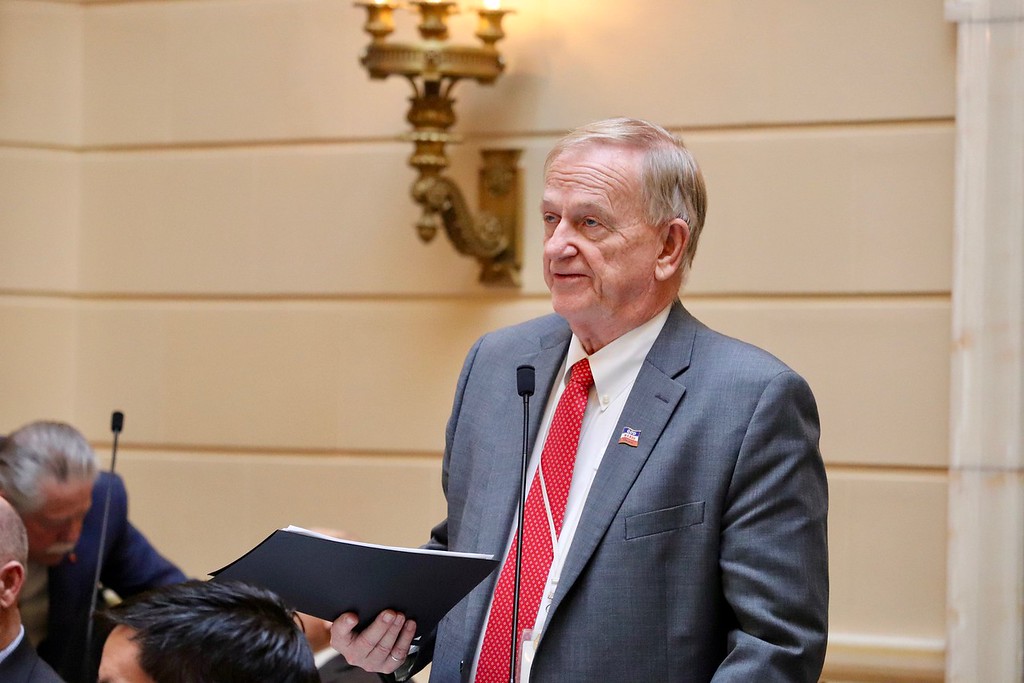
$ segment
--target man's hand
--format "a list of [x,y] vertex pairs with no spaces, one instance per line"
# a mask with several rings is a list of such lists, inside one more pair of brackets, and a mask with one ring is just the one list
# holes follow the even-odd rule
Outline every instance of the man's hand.
[[391,610],[385,610],[379,614],[373,622],[361,632],[353,632],[359,622],[356,615],[350,612],[341,615],[331,626],[331,645],[342,654],[349,663],[368,671],[389,674],[401,667],[408,655],[416,630],[415,622],[406,620],[405,615]]

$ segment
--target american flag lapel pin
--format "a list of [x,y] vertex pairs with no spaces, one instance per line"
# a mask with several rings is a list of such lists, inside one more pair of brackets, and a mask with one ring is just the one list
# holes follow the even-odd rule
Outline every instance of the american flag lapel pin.
[[638,447],[640,433],[640,430],[625,426],[618,440],[618,444],[624,444],[634,448]]

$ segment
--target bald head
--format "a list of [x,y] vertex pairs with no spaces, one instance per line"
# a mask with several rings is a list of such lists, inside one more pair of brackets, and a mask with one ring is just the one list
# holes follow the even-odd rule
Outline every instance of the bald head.
[[5,499],[0,498],[0,567],[13,560],[23,565],[27,564],[28,542],[26,530],[19,514]]
[[18,606],[19,595],[25,580],[28,549],[27,533],[20,516],[6,500],[0,497],[0,649],[8,647],[16,637],[21,628],[21,618]]

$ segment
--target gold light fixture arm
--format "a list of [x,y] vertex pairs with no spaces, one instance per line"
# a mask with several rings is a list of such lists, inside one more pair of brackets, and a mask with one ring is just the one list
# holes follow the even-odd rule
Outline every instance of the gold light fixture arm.
[[412,193],[414,198],[424,209],[417,226],[420,235],[436,233],[438,221],[442,224],[449,239],[460,253],[477,258],[481,265],[480,281],[487,284],[519,286],[520,260],[518,235],[522,233],[518,208],[521,202],[521,180],[518,171],[519,150],[483,150],[483,166],[480,171],[479,203],[482,212],[474,219],[459,188],[452,179],[440,174],[423,173],[413,186]]
[[430,242],[442,226],[458,252],[475,257],[481,264],[481,281],[487,284],[518,285],[520,268],[521,202],[522,194],[518,166],[520,150],[484,150],[479,187],[480,217],[474,218],[459,186],[444,174],[449,164],[445,145],[459,141],[449,130],[456,121],[451,93],[457,81],[469,78],[485,84],[494,82],[505,66],[494,44],[505,36],[500,23],[509,10],[480,8],[477,35],[482,46],[449,45],[447,19],[457,8],[456,0],[412,0],[409,4],[417,8],[420,15],[419,32],[422,40],[414,45],[387,41],[394,29],[393,10],[399,5],[388,2],[356,2],[367,9],[366,31],[372,38],[361,60],[372,78],[382,79],[392,75],[404,76],[414,89],[407,118],[413,130],[404,137],[414,143],[414,151],[408,162],[419,174],[412,187],[412,197],[423,208],[415,227],[421,240]]

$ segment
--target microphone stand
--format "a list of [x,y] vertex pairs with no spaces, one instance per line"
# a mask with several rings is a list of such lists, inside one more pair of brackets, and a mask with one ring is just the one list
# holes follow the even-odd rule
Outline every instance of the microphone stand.
[[[97,558],[86,630],[84,657],[84,674],[87,680],[93,680],[92,667],[92,648],[93,624],[96,608],[104,555],[104,548],[107,531],[112,489],[112,486],[107,486],[102,516]],[[123,428],[124,416],[122,412],[114,411],[111,417],[111,428],[113,435],[113,440],[110,473],[114,474],[115,470],[119,435]]]
[[520,491],[518,507],[517,537],[513,595],[511,650],[509,677],[510,683],[516,683],[516,670],[518,655],[519,636],[518,632],[520,587],[521,583],[522,557],[525,505],[527,493],[527,467],[529,455],[529,399],[535,389],[535,368],[530,365],[520,365],[517,369],[517,391],[523,399],[523,444],[520,477]]

